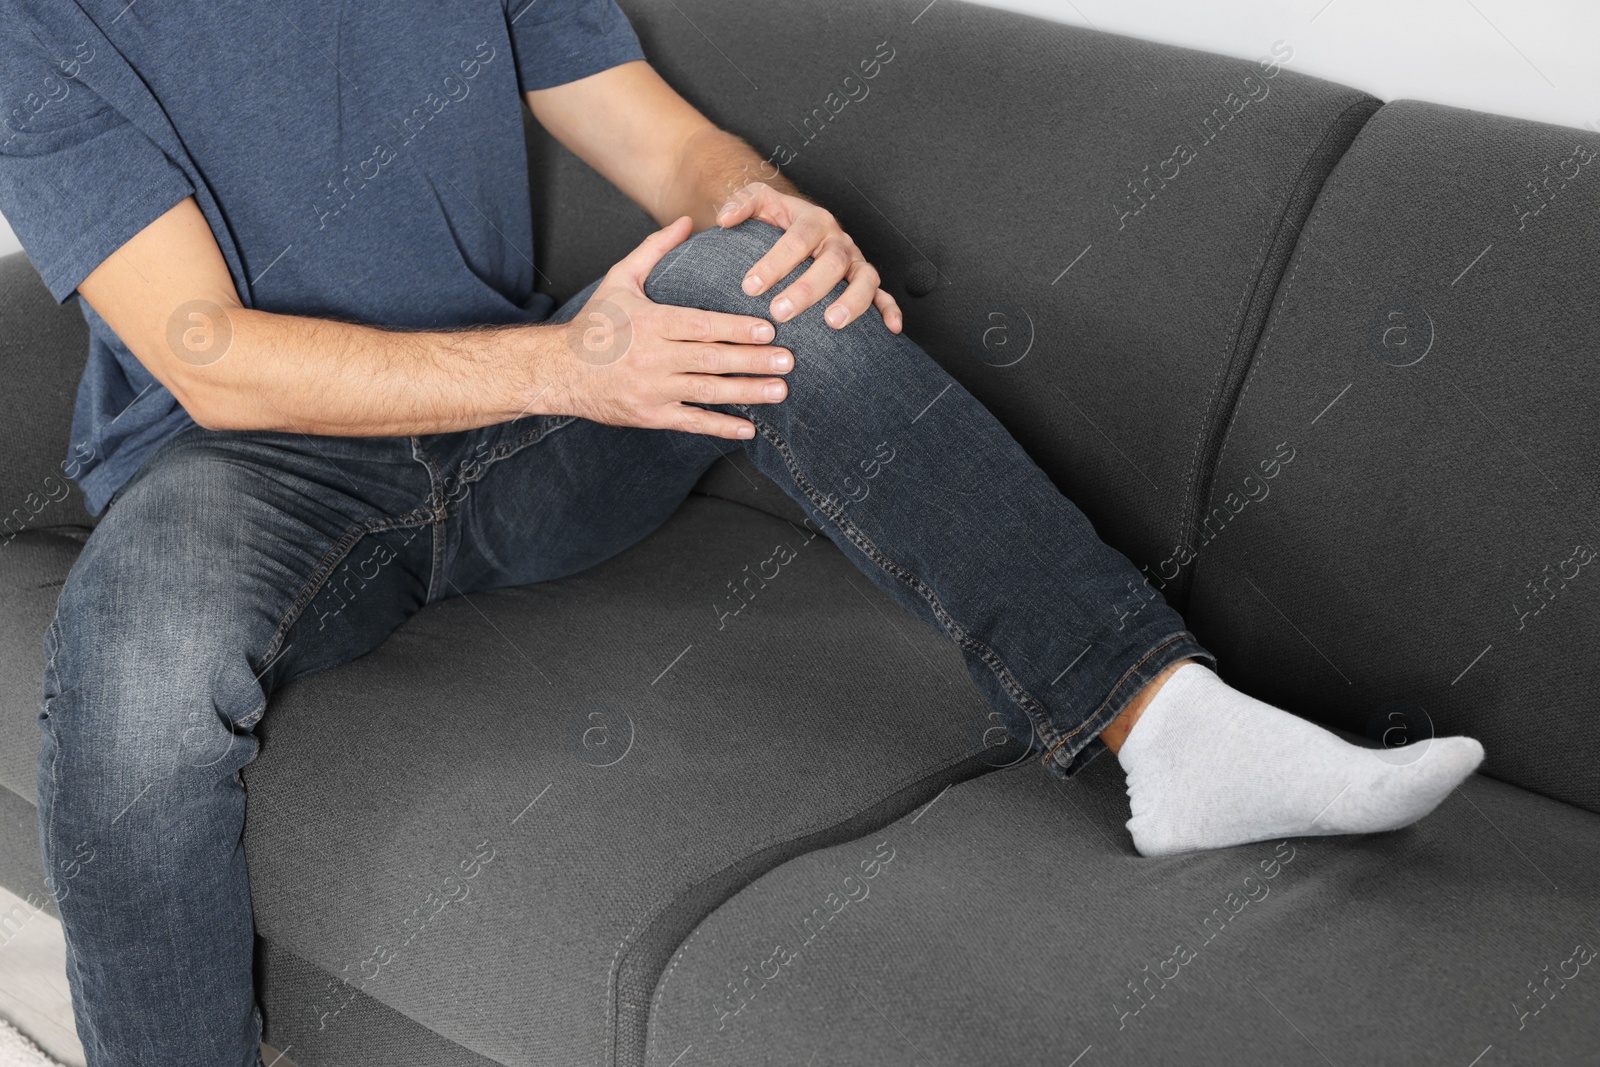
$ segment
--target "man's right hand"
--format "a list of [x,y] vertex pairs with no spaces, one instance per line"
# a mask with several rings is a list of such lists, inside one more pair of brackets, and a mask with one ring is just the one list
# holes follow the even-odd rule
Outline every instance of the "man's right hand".
[[731,439],[753,438],[755,426],[745,419],[692,406],[699,404],[767,404],[782,401],[788,390],[781,376],[793,367],[793,353],[771,344],[775,327],[764,318],[712,312],[655,303],[645,295],[645,280],[664,256],[691,235],[693,222],[686,216],[651,235],[608,272],[586,304],[564,328],[569,358],[554,360],[543,387],[551,392],[533,402],[532,409],[574,415],[605,424],[676,430]]

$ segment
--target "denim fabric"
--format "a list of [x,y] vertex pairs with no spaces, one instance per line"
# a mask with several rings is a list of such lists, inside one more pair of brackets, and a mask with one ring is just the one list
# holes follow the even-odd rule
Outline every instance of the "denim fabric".
[[[1090,524],[976,400],[910,340],[890,333],[874,312],[839,332],[822,323],[827,300],[777,328],[777,341],[797,354],[784,403],[738,410],[760,428],[753,442],[736,443],[672,432],[611,427],[568,416],[535,416],[466,432],[405,438],[341,438],[186,428],[163,444],[120,491],[68,576],[47,637],[38,788],[42,853],[67,934],[69,979],[89,1067],[257,1065],[260,1024],[251,983],[252,920],[241,835],[246,801],[239,772],[257,753],[253,728],[278,685],[362,655],[424,604],[477,590],[545,581],[580,571],[630,546],[661,525],[720,454],[740,446],[873,581],[956,643],[999,722],[1058,776],[1070,775],[1105,747],[1096,737],[1148,680],[1183,656],[1215,662],[1125,558],[1098,540]],[[646,285],[655,301],[762,315],[768,299],[743,295],[739,280],[779,234],[762,222],[700,234],[668,255]],[[594,286],[564,304],[551,321],[570,319]]]

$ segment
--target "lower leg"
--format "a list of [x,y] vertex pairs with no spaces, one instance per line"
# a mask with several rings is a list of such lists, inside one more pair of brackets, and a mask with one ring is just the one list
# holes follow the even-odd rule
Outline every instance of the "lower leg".
[[[884,592],[944,633],[962,652],[974,680],[1012,736],[1033,746],[1050,772],[1068,776],[1104,748],[1098,736],[1140,689],[1176,659],[1212,659],[1128,559],[1101,541],[1086,516],[1062,494],[990,412],[911,340],[889,332],[874,312],[836,330],[821,319],[823,303],[777,326],[776,342],[796,353],[785,401],[752,407],[719,406],[756,424],[757,437],[743,445],[757,466],[802,505],[813,522]],[[764,314],[765,301],[745,295],[738,281],[780,233],[766,224],[748,222],[729,230],[707,230],[667,253],[646,282],[646,295],[659,303],[739,314]]]
[[1129,732],[1142,714],[1146,706],[1153,700],[1157,693],[1181,666],[1197,662],[1187,657],[1172,663],[1140,690],[1119,715],[1100,733],[1100,738],[1112,753],[1119,753]]

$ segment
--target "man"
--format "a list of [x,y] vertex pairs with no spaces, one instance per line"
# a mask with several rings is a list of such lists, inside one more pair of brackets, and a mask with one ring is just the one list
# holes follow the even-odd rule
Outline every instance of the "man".
[[[1109,746],[1128,772],[1134,845],[1146,856],[1290,835],[1395,829],[1425,815],[1479,763],[1477,742],[1449,737],[1399,765],[1229,688],[1212,673],[1215,660],[1159,598],[1129,624],[1113,609],[1139,571],[1108,546],[980,404],[902,334],[903,316],[848,233],[743,142],[713,126],[654,73],[613,0],[486,0],[442,8],[417,0],[195,6],[163,0],[1,0],[0,85],[7,121],[0,153],[0,204],[57,300],[80,296],[92,344],[75,411],[71,459],[92,511],[106,514],[71,571],[47,635],[38,786],[42,851],[64,922],[75,1012],[90,1066],[258,1064],[240,770],[256,753],[252,730],[278,685],[367,652],[421,605],[479,589],[549,580],[599,563],[657,528],[723,450],[741,446],[873,581],[960,646],[981,692],[1052,773],[1065,776]],[[520,100],[544,126],[663,226],[563,308],[535,292]],[[329,603],[333,577],[365,541],[385,551],[358,594]],[[865,499],[849,492],[850,475],[891,440],[894,457]]]

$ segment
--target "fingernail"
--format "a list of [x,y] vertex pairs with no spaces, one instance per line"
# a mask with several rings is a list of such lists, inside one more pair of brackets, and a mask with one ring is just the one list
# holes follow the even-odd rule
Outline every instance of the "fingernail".
[[751,275],[746,277],[743,283],[743,289],[747,294],[754,295],[761,290],[761,279],[756,275]]
[[792,367],[792,356],[787,353],[777,353],[772,358],[771,362],[773,370],[780,371],[786,371]]
[[749,439],[754,437],[754,427],[749,425],[745,425],[738,428],[737,434],[738,438]]
[[719,217],[727,214],[733,211],[736,205],[732,202],[728,202],[719,209],[718,214]]
[[786,389],[783,383],[775,382],[767,384],[764,389],[764,393],[768,398],[776,400],[782,399],[786,393]]
[[779,298],[772,306],[772,310],[775,316],[781,320],[787,319],[793,308],[792,302],[787,298]]
[[766,342],[772,340],[775,335],[774,327],[770,323],[762,322],[752,326],[751,333],[753,340],[760,342]]
[[846,315],[845,310],[839,307],[832,307],[826,313],[825,318],[828,324],[836,328],[842,326]]

